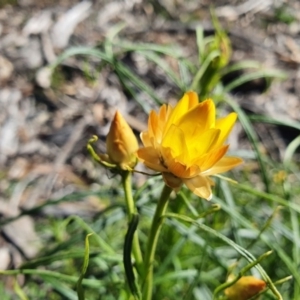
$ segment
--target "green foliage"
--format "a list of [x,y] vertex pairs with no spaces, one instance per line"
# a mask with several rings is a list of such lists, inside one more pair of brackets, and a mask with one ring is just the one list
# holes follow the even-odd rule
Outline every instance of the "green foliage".
[[289,11],[287,6],[285,5],[281,5],[275,9],[275,11],[274,15],[275,19],[281,22],[288,24],[288,25],[296,21],[296,17]]
[[199,65],[201,66],[198,72],[194,75],[194,79],[190,89],[197,91],[200,94],[201,98],[206,98],[220,81],[221,79],[221,73],[222,69],[228,65],[231,55],[231,44],[229,39],[225,31],[221,27],[215,15],[212,12],[212,17],[215,30],[215,33],[213,37],[204,38],[203,30],[199,27],[196,32],[198,49],[199,53]]
[[[229,66],[230,44],[228,37],[215,20],[216,31],[214,36],[204,37],[201,27],[196,32],[198,51],[197,66],[180,52],[180,48],[150,44],[139,44],[117,39],[120,27],[114,28],[105,41],[96,48],[79,47],[66,50],[52,67],[55,68],[70,56],[96,57],[101,60],[101,66],[109,66],[118,77],[124,90],[148,113],[151,107],[139,98],[137,90],[144,91],[155,104],[163,103],[153,87],[140,78],[118,58],[130,52],[136,52],[159,67],[173,83],[178,92],[182,93],[191,86],[203,96],[210,95],[220,103],[229,105],[238,114],[245,133],[253,149],[237,153],[247,161],[244,169],[233,171],[231,175],[238,183],[217,178],[214,196],[211,202],[200,200],[184,188],[171,200],[157,248],[154,265],[154,299],[215,300],[225,299],[224,289],[232,283],[225,283],[230,272],[240,276],[251,273],[260,275],[269,284],[261,299],[298,299],[300,292],[299,257],[299,218],[300,208],[299,201],[300,187],[294,182],[299,181],[299,166],[293,158],[300,143],[298,136],[288,147],[283,162],[273,161],[260,151],[260,142],[253,127],[253,122],[275,123],[299,129],[299,122],[273,120],[259,116],[249,116],[230,97],[230,91],[244,83],[257,78],[272,79],[285,77],[281,71],[265,70],[259,63],[246,61]],[[75,216],[67,219],[45,220],[40,231],[48,231],[43,237],[45,246],[38,257],[23,264],[19,269],[0,272],[4,276],[26,275],[26,283],[14,291],[23,299],[121,299],[135,299],[130,296],[130,289],[138,300],[140,294],[135,283],[137,272],[132,266],[130,252],[135,230],[139,233],[142,251],[147,252],[146,244],[150,223],[162,185],[161,178],[153,177],[143,186],[134,190],[135,201],[140,217],[139,225],[135,214],[128,227],[123,193],[119,189],[116,203],[110,204],[94,219],[82,219]],[[64,197],[24,211],[18,216],[0,221],[2,226],[24,215],[34,215],[47,206],[76,200],[93,193],[87,192]],[[245,68],[255,70],[232,81],[224,86],[221,79],[226,73]],[[176,58],[180,72],[176,72],[165,60],[166,56]],[[104,188],[97,195],[100,201],[109,198],[109,190]],[[1,299],[9,295],[0,284]],[[254,170],[247,169],[248,161],[256,165]],[[123,259],[123,248],[126,263],[124,272]],[[125,278],[125,273],[130,280],[127,285]],[[295,281],[289,280],[291,275]]]

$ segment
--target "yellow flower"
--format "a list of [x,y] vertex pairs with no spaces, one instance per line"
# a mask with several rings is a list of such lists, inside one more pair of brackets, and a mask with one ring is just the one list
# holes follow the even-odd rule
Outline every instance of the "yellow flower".
[[214,183],[208,176],[228,171],[242,162],[241,158],[224,156],[230,145],[223,145],[235,122],[237,117],[236,113],[232,113],[225,117],[215,120],[215,107],[214,102],[210,99],[199,103],[197,94],[191,91],[186,93],[174,108],[169,105],[163,105],[160,109],[158,113],[151,111],[148,121],[148,130],[141,133],[141,139],[145,148],[140,148],[137,152],[138,158],[149,168],[162,173],[164,180],[169,187],[178,190],[183,183],[194,193],[199,196],[208,200],[212,197],[211,187]]
[[109,158],[108,161],[112,163],[117,164],[120,168],[125,170],[133,168],[137,164],[136,152],[138,149],[138,143],[136,138],[132,130],[121,114],[117,111],[111,124],[111,126],[108,134],[106,140],[107,153]]
[[235,283],[231,286],[225,290],[225,295],[227,296],[228,300],[247,300],[249,299],[264,289],[265,289],[266,285],[266,284],[263,280],[256,278],[252,276],[243,276]]

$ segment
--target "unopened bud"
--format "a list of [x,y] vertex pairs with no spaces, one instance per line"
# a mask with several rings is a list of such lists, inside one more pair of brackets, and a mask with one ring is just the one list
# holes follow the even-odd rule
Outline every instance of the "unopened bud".
[[135,154],[138,149],[138,143],[136,138],[132,130],[121,114],[117,111],[111,124],[111,126],[108,134],[106,140],[107,153],[111,162],[117,164],[122,169],[129,169],[134,167],[137,163],[137,159]]
[[259,279],[252,276],[243,276],[235,283],[231,286],[225,290],[225,295],[227,296],[228,300],[247,300],[254,296],[258,293],[264,289],[265,289],[266,285],[265,281]]

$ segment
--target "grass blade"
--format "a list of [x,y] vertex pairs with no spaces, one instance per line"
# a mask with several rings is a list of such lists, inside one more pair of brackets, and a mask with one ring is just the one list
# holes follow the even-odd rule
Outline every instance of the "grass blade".
[[259,141],[256,133],[252,126],[250,121],[245,112],[241,109],[239,105],[228,97],[225,97],[225,102],[229,104],[238,115],[239,116],[239,120],[243,126],[244,129],[254,149],[256,156],[256,158],[259,164],[263,181],[265,185],[265,188],[268,193],[269,190],[269,179],[267,173],[266,167],[262,156],[263,156],[259,150],[258,145]]
[[77,290],[78,300],[83,300],[85,299],[84,292],[82,285],[82,281],[84,277],[88,267],[89,261],[89,237],[93,234],[91,233],[87,235],[85,241],[85,249],[83,265],[82,267],[81,274],[76,285]]

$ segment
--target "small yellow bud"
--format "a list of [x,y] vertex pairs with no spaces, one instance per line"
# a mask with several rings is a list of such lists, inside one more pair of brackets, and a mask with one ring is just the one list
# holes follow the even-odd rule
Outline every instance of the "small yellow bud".
[[281,170],[279,171],[273,175],[273,181],[278,184],[282,184],[286,179],[287,177],[287,173],[283,170]]
[[227,296],[228,300],[247,300],[249,299],[261,291],[266,287],[266,283],[262,280],[254,277],[252,276],[243,276],[235,283],[231,286],[225,290],[225,295]]
[[120,166],[121,169],[129,169],[134,167],[137,163],[137,159],[135,154],[138,149],[138,142],[132,130],[121,114],[117,111],[111,124],[111,126],[108,134],[106,140],[107,153],[111,162],[112,162]]

